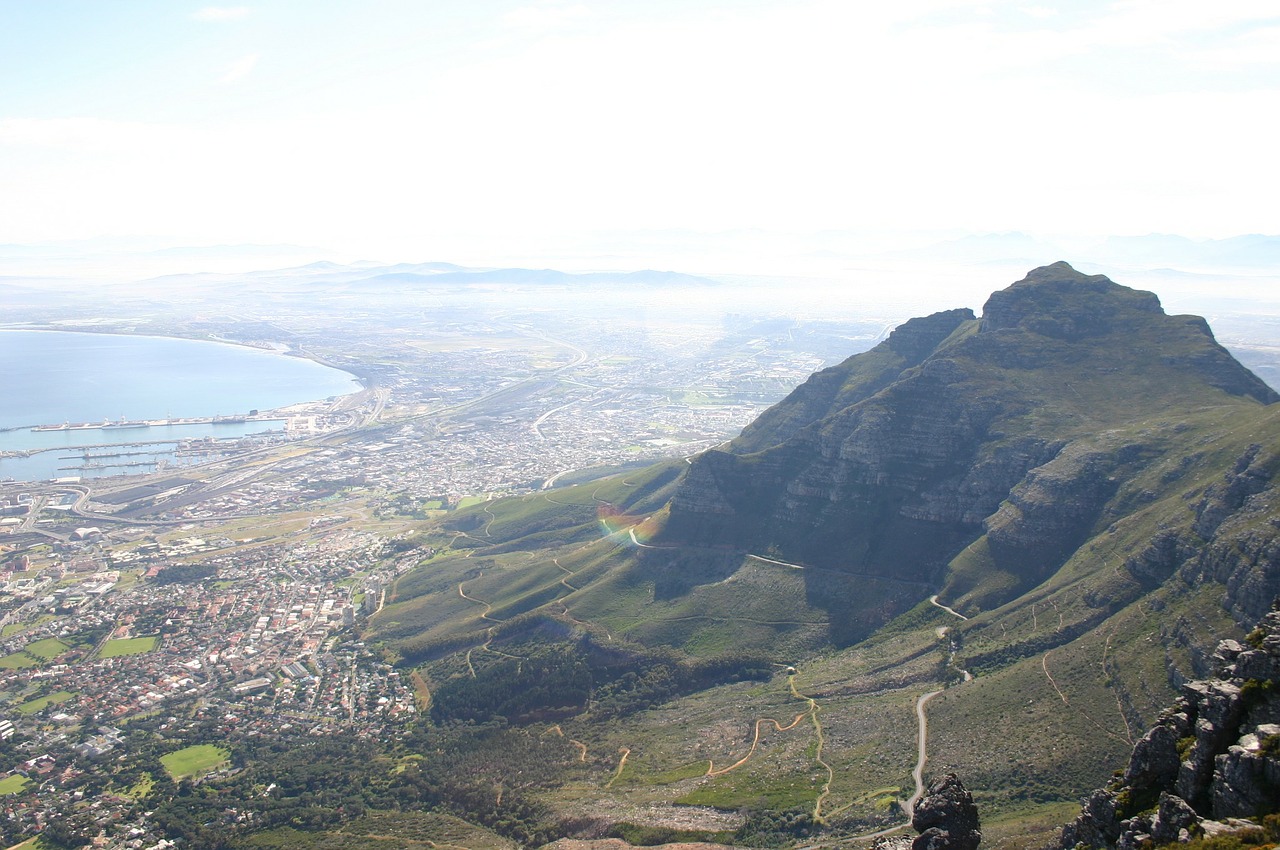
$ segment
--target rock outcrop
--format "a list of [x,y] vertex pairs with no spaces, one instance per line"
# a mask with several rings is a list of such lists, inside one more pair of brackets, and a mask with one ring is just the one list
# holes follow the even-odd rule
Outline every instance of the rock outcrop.
[[976,850],[982,838],[979,815],[971,795],[955,774],[946,774],[931,781],[924,796],[917,804],[912,815],[912,826],[919,834],[911,844],[912,850]]
[[1243,644],[1233,640],[1221,641],[1215,656],[1218,678],[1184,684],[1181,698],[1135,746],[1128,765],[1117,782],[1090,795],[1077,818],[1063,829],[1058,845],[1061,850],[1076,848],[1130,848],[1169,844],[1207,833],[1212,834],[1253,826],[1239,821],[1280,811],[1280,599]]

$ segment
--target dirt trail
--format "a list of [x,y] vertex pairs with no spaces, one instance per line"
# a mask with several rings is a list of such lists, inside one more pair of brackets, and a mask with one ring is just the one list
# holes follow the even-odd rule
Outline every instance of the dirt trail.
[[[484,610],[480,616],[483,619],[496,623],[501,622],[490,617],[489,612],[493,609],[490,604],[482,600],[469,596],[464,592],[463,587],[464,582],[459,582],[458,587],[458,592],[461,598],[484,606]],[[483,573],[476,577],[482,577]]]
[[[492,609],[491,604],[477,598],[467,595],[463,589],[464,582],[458,582],[458,592],[461,598],[484,606],[484,611],[480,614],[480,618],[496,624],[503,622],[490,617],[489,613]],[[522,657],[490,648],[495,636],[495,627],[490,625],[487,629],[487,640],[477,648],[488,652],[522,662],[527,659]],[[477,677],[470,657],[475,648],[471,648],[466,652],[465,661],[470,674],[473,679]],[[477,578],[482,577],[482,573]]]
[[483,543],[487,542],[479,538],[475,537],[463,531],[457,531],[448,545],[451,549],[459,538],[465,538],[477,541],[479,543]]
[[[962,674],[963,681],[967,682],[972,680],[973,676],[968,670],[958,667],[955,662],[956,654],[956,645],[953,641],[952,646],[952,650],[949,655],[948,664]],[[936,594],[929,598],[929,602],[935,606],[944,610],[962,620],[967,620],[968,618],[951,608],[939,602]],[[939,639],[944,638],[949,631],[949,627],[940,627],[935,631]]]
[[[1125,736],[1131,746],[1134,744],[1132,730],[1124,710],[1119,686],[1112,688],[1118,712],[1125,727]],[[1108,656],[1113,635],[1109,631],[1105,641],[1101,663],[1102,671],[1105,679],[1109,681],[1115,680],[1108,667]]]
[[614,775],[606,785],[605,788],[611,787],[621,775],[631,751],[628,747],[624,747],[620,749],[621,757]]
[[950,607],[938,601],[938,595],[935,594],[929,597],[929,602],[935,606],[949,613],[962,620],[968,620],[968,618]]
[[1059,687],[1048,670],[1047,663],[1048,658],[1052,650],[1046,652],[1042,658],[1042,669],[1048,681],[1063,703],[1069,706],[1070,702],[1065,694]]
[[517,668],[517,673],[521,672],[523,660],[527,657],[515,655],[491,648],[491,644],[494,638],[493,630],[491,627],[488,632],[488,639],[479,648],[490,653],[522,662]]
[[761,725],[767,723],[772,723],[777,731],[782,732],[795,728],[811,712],[807,711],[798,714],[790,724],[783,726],[774,718],[759,718],[755,721],[753,739],[747,754],[734,763],[718,770],[714,768],[714,762],[709,760],[708,770],[704,775],[710,777],[718,776],[726,774],[745,764],[755,752],[759,744]]
[[1048,658],[1053,650],[1049,650],[1042,657],[1042,669],[1049,683],[1065,705],[1071,708],[1082,717],[1104,734],[1129,746],[1133,745],[1126,721],[1126,736],[1123,737],[1106,728],[1086,712],[1072,704],[1065,693],[1061,690],[1050,673],[1047,664]]
[[[567,739],[569,743],[573,744],[579,748],[580,752],[579,761],[585,763],[588,751],[587,746],[582,742],[575,739]],[[547,734],[554,733],[561,737],[566,737],[560,725],[556,724],[547,730]]]
[[[554,565],[568,576],[573,576],[574,572],[563,566],[559,562],[558,558],[553,558],[552,560]],[[559,583],[571,591],[576,591],[578,588],[568,583],[566,578],[562,577]]]
[[815,761],[827,771],[827,778],[823,786],[822,791],[815,802],[813,814],[815,821],[822,823],[822,806],[830,794],[830,787],[834,779],[834,773],[831,767],[822,757],[825,740],[819,717],[820,708],[817,702],[813,698],[800,694],[795,687],[795,674],[788,677],[790,691],[794,697],[806,700],[810,707],[809,715],[812,721],[817,739],[817,746],[815,752]]
[[610,643],[614,641],[614,637],[610,631],[603,626],[598,624],[591,624],[574,618],[567,606],[562,600],[555,600],[562,608],[561,616],[565,617],[569,622],[577,624],[584,627],[592,626],[603,631]]
[[745,557],[764,563],[800,571],[829,573],[847,578],[859,578],[917,586],[923,586],[922,582],[912,580],[866,573],[861,573],[787,562],[750,553],[744,553]]
[[[632,526],[626,529],[632,544],[640,548],[653,549],[677,549],[682,547],[674,546],[656,546],[638,541],[634,530],[636,526]],[[650,518],[646,517],[642,523]]]
[[759,718],[755,721],[752,743],[747,753],[733,764],[718,770],[714,768],[714,762],[710,760],[705,776],[712,777],[726,774],[747,763],[759,747],[762,726],[767,723],[772,724],[777,731],[784,732],[793,729],[806,718],[810,718],[814,727],[817,743],[814,759],[827,772],[827,778],[815,803],[813,814],[815,820],[822,820],[822,806],[830,794],[830,787],[834,778],[833,768],[822,758],[825,739],[819,718],[820,707],[814,699],[800,693],[795,687],[795,672],[787,676],[789,692],[793,697],[808,702],[808,709],[796,715],[792,722],[784,726],[775,718]]

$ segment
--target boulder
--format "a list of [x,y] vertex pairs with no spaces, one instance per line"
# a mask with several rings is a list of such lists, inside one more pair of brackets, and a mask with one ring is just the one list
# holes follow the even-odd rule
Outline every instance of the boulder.
[[1157,813],[1152,825],[1151,834],[1157,844],[1166,844],[1181,840],[1185,840],[1183,836],[1192,836],[1201,831],[1199,827],[1199,819],[1196,813],[1188,803],[1175,795],[1165,793],[1161,795]]
[[1214,777],[1211,790],[1214,816],[1218,818],[1237,817],[1252,817],[1273,807],[1280,796],[1280,759],[1267,754],[1263,747],[1263,742],[1275,737],[1280,731],[1280,727],[1272,725],[1258,727],[1255,732],[1242,736],[1238,743],[1216,758]]
[[1059,845],[1060,848],[1074,848],[1081,845],[1087,848],[1104,848],[1113,846],[1122,833],[1116,795],[1107,789],[1097,789],[1086,799],[1080,815],[1073,821],[1064,827]]
[[1129,764],[1124,774],[1124,781],[1134,789],[1142,790],[1164,788],[1177,779],[1180,768],[1180,761],[1177,748],[1179,736],[1173,727],[1161,724],[1154,727],[1135,745]]
[[976,850],[981,840],[980,823],[978,812],[971,796],[955,774],[946,774],[931,781],[923,798],[917,803],[912,816],[912,826],[919,834],[912,844],[912,850]]

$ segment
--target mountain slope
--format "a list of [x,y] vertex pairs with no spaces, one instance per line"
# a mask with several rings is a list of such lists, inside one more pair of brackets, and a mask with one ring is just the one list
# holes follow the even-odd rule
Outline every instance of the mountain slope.
[[[441,521],[425,533],[436,555],[400,581],[369,632],[469,718],[500,717],[537,735],[545,722],[592,752],[590,779],[568,777],[542,798],[559,813],[668,824],[675,803],[715,807],[717,813],[681,809],[680,818],[709,825],[728,812],[748,811],[744,831],[784,819],[792,832],[769,832],[773,844],[820,829],[844,838],[896,822],[898,802],[911,796],[918,699],[929,693],[929,771],[956,770],[982,806],[991,842],[1011,846],[1062,819],[1063,808],[1100,783],[1186,680],[1206,675],[1214,646],[1261,616],[1280,589],[1280,412],[1276,395],[1222,350],[1201,318],[1165,315],[1156,298],[1058,264],[1037,270],[990,298],[980,317],[959,309],[907,322],[876,348],[817,374],[722,449],[616,478],[468,508]],[[521,703],[523,664],[572,681],[572,700],[530,688]]]
[[[724,449],[697,457],[674,499],[662,540],[697,545],[731,545],[826,569],[922,584],[943,582],[953,559],[980,541],[987,572],[999,572],[1007,591],[982,600],[983,606],[1006,600],[1052,574],[1102,523],[1122,481],[1185,447],[1174,436],[1185,420],[1211,410],[1251,416],[1278,397],[1216,343],[1203,319],[1164,315],[1155,296],[1118,286],[1102,276],[1085,276],[1058,262],[991,296],[980,320],[956,310],[909,322],[878,347],[810,379]],[[956,591],[972,591],[973,577],[953,577]],[[855,601],[842,613],[859,619]],[[902,606],[922,597],[903,593]]]

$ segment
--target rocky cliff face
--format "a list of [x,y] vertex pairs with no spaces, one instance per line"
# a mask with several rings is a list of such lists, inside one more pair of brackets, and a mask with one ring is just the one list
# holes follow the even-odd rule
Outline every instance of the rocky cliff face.
[[1270,611],[1249,637],[1247,645],[1231,640],[1221,642],[1215,656],[1219,678],[1185,684],[1181,698],[1135,746],[1127,768],[1117,782],[1090,795],[1077,819],[1063,829],[1058,848],[1130,848],[1171,843],[1196,836],[1256,828],[1256,824],[1240,821],[1280,811],[1280,608]]
[[[953,310],[905,323],[878,347],[815,375],[726,447],[697,457],[673,500],[664,536],[673,543],[735,548],[876,581],[876,613],[860,610],[856,599],[840,601],[839,622],[856,622],[843,639],[855,639],[945,582],[954,556],[979,540],[991,570],[1006,576],[999,593],[983,591],[958,603],[989,606],[1005,601],[1052,575],[1090,537],[1186,484],[1175,475],[1140,494],[1123,485],[1187,450],[1208,410],[1252,416],[1280,398],[1218,345],[1201,318],[1165,315],[1154,294],[1134,291],[1058,262],[991,296],[979,320],[966,310]],[[1194,526],[1175,517],[1147,557],[1134,559],[1131,569],[1158,583],[1177,572],[1190,582],[1211,579],[1232,588],[1231,607],[1242,617],[1279,581],[1277,529],[1259,523],[1278,463],[1260,446],[1229,479],[1202,495]]]
[[962,325],[975,319],[973,312],[965,307],[912,319],[892,331],[888,339],[870,352],[852,357],[838,365],[815,373],[782,404],[774,406],[749,425],[729,449],[738,454],[756,451],[781,442],[835,410],[846,408],[874,395],[897,379],[904,370],[918,365]]

